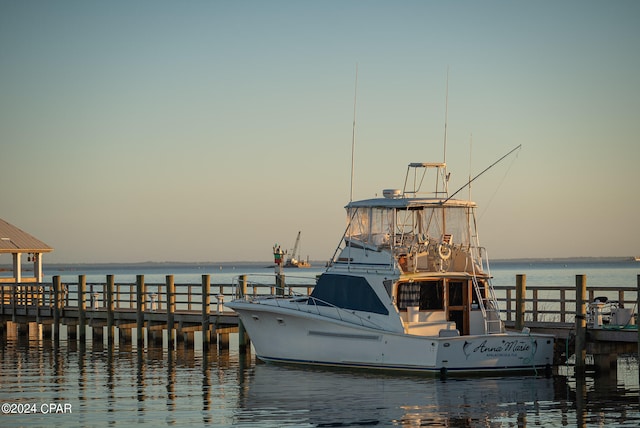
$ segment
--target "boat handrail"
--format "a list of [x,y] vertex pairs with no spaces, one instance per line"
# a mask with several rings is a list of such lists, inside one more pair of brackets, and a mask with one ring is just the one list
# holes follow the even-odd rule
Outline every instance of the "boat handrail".
[[[301,312],[311,313],[307,309],[313,307],[318,315],[325,316],[345,322],[353,324],[357,324],[376,329],[383,330],[383,328],[371,320],[359,315],[353,310],[342,308],[331,303],[315,297],[289,289],[288,295],[285,295],[286,287],[279,287],[268,284],[257,284],[263,287],[272,287],[278,290],[282,290],[283,294],[264,294],[246,295],[242,296],[238,293],[237,289],[239,285],[239,276],[238,281],[231,284],[234,287],[233,294],[237,299],[241,299],[250,302],[254,302],[258,300],[270,300],[274,302],[277,307],[285,307],[279,303],[285,301],[296,304],[295,309]],[[320,307],[335,309],[336,317],[333,317],[324,310],[322,314]],[[292,309],[291,305],[287,305],[286,309]],[[354,318],[358,320],[358,324],[352,321]]]
[[[305,307],[313,306],[315,308],[317,315],[330,316],[327,314],[320,313],[320,307],[326,307],[335,309],[338,319],[344,322],[353,323],[353,322],[343,317],[343,314],[347,314],[350,319],[354,317],[358,320],[360,325],[382,330],[383,328],[370,320],[359,315],[353,310],[344,309],[324,300],[316,298],[312,296],[305,296],[301,295],[300,297],[307,297]],[[303,311],[301,306],[302,300],[296,299],[292,299],[296,304],[298,310]],[[310,306],[309,301],[314,304]]]
[[[241,277],[245,277],[247,280],[247,287],[258,287],[271,288],[281,292],[280,296],[286,295],[287,285],[282,286],[278,286],[276,280],[278,276],[277,274],[244,274],[244,275],[233,276],[231,283],[232,291],[232,295],[237,298],[242,297],[240,291],[240,281]],[[303,285],[308,282],[310,287],[315,285],[317,278],[310,278],[309,276],[295,275],[286,275],[287,279],[301,280],[302,281],[295,284],[296,286]],[[257,278],[255,277],[270,278],[274,282],[268,283],[263,280],[262,281],[250,280],[250,278]],[[293,293],[293,290],[289,289],[289,293]]]
[[[291,296],[264,295],[253,297],[245,296],[244,299],[250,302],[254,302],[258,300],[270,300],[274,302],[277,307],[286,307],[279,303],[286,301],[291,303],[295,303],[295,310],[306,313],[310,313],[307,309],[313,307],[317,315],[324,316],[342,321],[347,323],[356,324],[376,329],[383,330],[381,326],[359,315],[352,311],[342,308],[328,302],[300,293],[296,293]],[[324,307],[335,310],[335,318],[326,312],[322,313],[320,307]],[[285,309],[294,309],[288,304]],[[353,318],[359,321],[358,323],[353,322]]]

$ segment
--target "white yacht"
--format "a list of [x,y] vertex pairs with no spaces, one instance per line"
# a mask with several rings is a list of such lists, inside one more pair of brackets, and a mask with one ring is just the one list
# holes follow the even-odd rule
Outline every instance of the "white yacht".
[[[347,227],[331,263],[319,277],[311,295],[305,296],[241,296],[226,305],[238,313],[260,359],[272,362],[455,374],[505,373],[511,371],[532,371],[549,368],[553,361],[554,336],[548,335],[505,331],[491,282],[487,253],[479,243],[474,201],[452,199],[447,188],[448,177],[445,163],[413,163],[408,166],[403,189],[384,189],[383,197],[350,202],[346,207]],[[420,188],[426,182],[434,183],[434,188],[426,194]]]

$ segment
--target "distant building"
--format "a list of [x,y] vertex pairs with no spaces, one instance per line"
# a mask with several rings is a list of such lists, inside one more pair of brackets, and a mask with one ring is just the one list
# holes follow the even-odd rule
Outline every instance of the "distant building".
[[[12,268],[12,276],[7,276],[3,274],[6,272],[0,272],[0,283],[42,282],[43,278],[42,267],[42,257],[43,253],[53,252],[53,248],[20,229],[1,219],[0,220],[0,255],[5,254],[11,254],[13,259]],[[27,261],[33,263],[33,276],[23,276],[22,267],[22,255],[27,253]]]

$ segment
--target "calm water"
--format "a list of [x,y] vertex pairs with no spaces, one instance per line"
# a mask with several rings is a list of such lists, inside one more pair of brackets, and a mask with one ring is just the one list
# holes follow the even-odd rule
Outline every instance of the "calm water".
[[[0,403],[9,410],[36,411],[31,414],[0,414],[0,426],[130,426],[135,424],[164,425],[271,427],[426,426],[498,427],[547,426],[640,426],[639,374],[637,356],[626,356],[618,360],[617,374],[597,377],[590,373],[584,380],[576,380],[571,367],[561,367],[553,377],[525,376],[442,380],[430,377],[365,372],[306,369],[257,363],[252,355],[237,353],[237,335],[231,335],[230,350],[179,349],[171,352],[161,348],[138,349],[134,347],[87,342],[86,347],[62,340],[56,348],[50,340],[11,339],[0,346]],[[550,284],[573,285],[575,274],[587,274],[591,285],[634,286],[640,265],[518,266],[493,264],[492,269],[496,283],[512,284],[515,273],[527,273],[529,285],[544,281]],[[175,274],[177,282],[199,282],[201,273],[211,273],[213,283],[229,283],[228,279],[243,273],[273,273],[272,269],[261,267],[186,267],[169,269],[165,266],[141,269],[114,267],[96,267],[96,271],[59,271],[65,281],[76,281],[78,273],[86,273],[89,280],[104,281],[105,274],[115,274],[117,282],[134,280],[136,274],[143,273],[147,282],[164,282],[164,274]],[[319,270],[304,270],[303,275],[311,279]]]

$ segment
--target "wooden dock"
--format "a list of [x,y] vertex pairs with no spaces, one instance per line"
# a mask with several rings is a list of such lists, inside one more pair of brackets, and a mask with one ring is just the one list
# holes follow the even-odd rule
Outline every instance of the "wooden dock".
[[228,346],[229,333],[238,331],[238,317],[233,311],[223,309],[224,298],[232,298],[232,287],[228,285],[210,285],[210,275],[203,275],[201,284],[175,284],[173,275],[167,275],[165,284],[146,284],[143,275],[138,275],[135,284],[116,283],[114,275],[107,275],[104,283],[87,284],[85,275],[79,275],[77,283],[62,283],[59,277],[54,277],[52,283],[0,284],[0,325],[3,335],[14,336],[29,334],[29,329],[41,329],[44,335],[51,335],[53,340],[60,340],[60,325],[67,326],[67,339],[85,341],[87,337],[87,328],[91,329],[94,340],[98,338],[113,342],[117,332],[119,343],[132,343],[134,330],[138,347],[146,343],[162,344],[165,331],[167,344],[171,348],[179,344],[193,344],[196,330],[201,332],[203,348],[213,343]]
[[[637,326],[637,313],[640,306],[640,275],[638,275],[636,287],[617,287],[587,286],[587,275],[576,275],[575,286],[546,286],[526,287],[526,275],[517,275],[515,287],[495,287],[506,328],[520,331],[525,328],[533,332],[552,334],[556,337],[555,364],[564,364],[571,356],[575,356],[575,369],[580,372],[591,369],[601,372],[607,372],[615,369],[618,356],[624,354],[636,354],[640,356],[640,333]],[[630,309],[633,316],[626,324],[604,323],[598,321],[602,314],[597,312],[598,302],[604,300],[615,303],[616,308]],[[587,354],[592,355],[593,365],[587,367]]]
[[[62,283],[59,277],[54,277],[52,283],[0,284],[0,333],[6,337],[15,337],[29,334],[29,329],[36,329],[55,341],[60,340],[60,325],[66,325],[67,340],[87,341],[87,329],[91,330],[94,342],[99,338],[112,343],[117,335],[119,343],[131,343],[134,339],[139,346],[164,344],[171,348],[180,345],[194,345],[196,332],[200,332],[204,349],[213,344],[229,347],[229,333],[239,332],[239,344],[241,348],[249,347],[249,341],[235,312],[224,309],[224,303],[240,295],[311,294],[311,285],[288,285],[276,291],[276,285],[285,284],[284,278],[275,276],[273,284],[249,282],[246,275],[240,276],[237,284],[211,284],[210,275],[202,275],[201,284],[175,284],[173,275],[166,275],[165,283],[146,284],[143,275],[137,275],[135,283],[116,283],[114,275],[107,275],[103,283],[87,283],[85,275],[79,275],[77,283]],[[634,325],[599,324],[589,320],[591,303],[605,298],[621,308],[633,308],[635,322],[637,309],[640,305],[640,274],[637,287],[586,287],[586,276],[576,275],[576,287],[566,286],[526,287],[526,275],[517,275],[515,286],[495,286],[496,295],[506,328],[520,331],[525,328],[531,331],[553,334],[556,338],[555,364],[565,364],[568,358],[575,354],[576,370],[585,370],[585,354],[593,355],[595,370],[611,371],[619,354],[638,353],[640,333]]]

